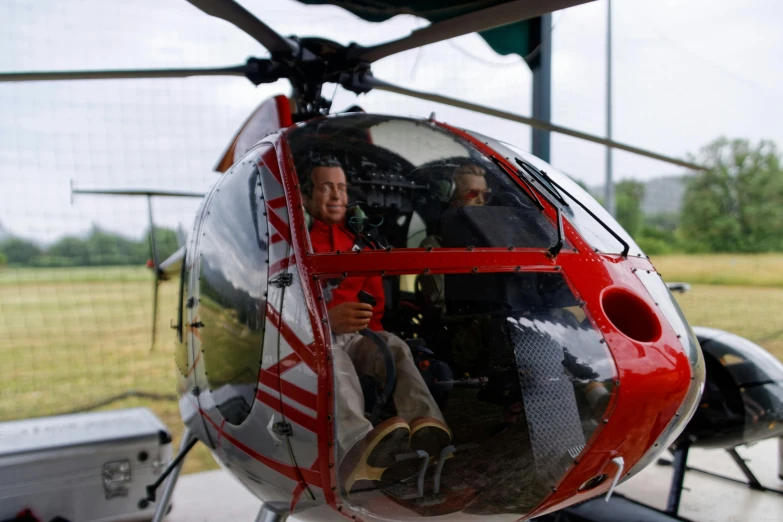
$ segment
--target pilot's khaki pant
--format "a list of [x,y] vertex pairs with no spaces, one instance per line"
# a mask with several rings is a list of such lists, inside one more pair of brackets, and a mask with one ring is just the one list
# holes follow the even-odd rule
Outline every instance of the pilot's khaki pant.
[[[333,342],[333,357],[335,377],[335,407],[337,450],[338,463],[354,445],[365,437],[372,429],[372,425],[364,415],[364,399],[357,373],[372,375],[384,382],[386,374],[383,356],[372,341],[356,333],[335,335]],[[393,395],[394,402],[399,416],[407,422],[421,416],[436,418],[445,424],[445,419],[423,380],[416,366],[409,348],[405,342],[398,337],[385,331],[377,332],[385,339],[393,355],[397,376],[397,380]]]

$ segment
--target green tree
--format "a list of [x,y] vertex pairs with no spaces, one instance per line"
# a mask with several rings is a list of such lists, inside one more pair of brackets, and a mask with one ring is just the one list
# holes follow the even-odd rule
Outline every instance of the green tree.
[[49,266],[84,266],[88,265],[89,255],[89,250],[86,241],[80,238],[67,236],[62,238],[55,243],[47,250],[45,258],[41,260],[41,264]]
[[156,235],[156,243],[160,262],[171,256],[175,252],[179,249],[180,246],[178,240],[177,233],[175,230],[161,227],[155,227]]
[[652,228],[661,231],[672,233],[679,227],[680,221],[680,216],[679,212],[671,212],[669,213],[662,213],[645,216],[645,228]]
[[[177,234],[175,230],[162,227],[155,227],[155,237],[158,262],[159,264],[178,250],[180,246],[178,240]],[[145,261],[151,258],[150,241],[149,229],[147,229],[138,245],[137,250]]]
[[87,254],[87,261],[89,265],[123,265],[142,264],[147,258],[138,254],[137,242],[119,235],[106,232],[101,230],[95,225],[86,239]]
[[42,250],[30,241],[18,238],[9,238],[0,243],[0,253],[4,254],[9,264],[25,265],[30,263],[30,260],[41,254]]
[[0,253],[0,269],[8,264],[8,259],[6,255],[2,253]]
[[755,145],[744,139],[729,140],[723,136],[703,148],[692,160],[705,166],[707,170],[695,174],[689,181],[684,198],[681,218],[683,238],[692,249],[723,252],[755,252],[783,250],[783,173],[775,143],[763,140]]
[[630,180],[624,180],[615,184],[616,211],[616,219],[632,237],[636,237],[643,222],[643,217],[641,205],[645,190],[645,185],[641,182]]

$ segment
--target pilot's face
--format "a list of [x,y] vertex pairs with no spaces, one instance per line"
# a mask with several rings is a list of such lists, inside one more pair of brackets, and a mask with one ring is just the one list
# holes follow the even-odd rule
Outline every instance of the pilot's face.
[[482,206],[486,204],[490,196],[490,192],[487,187],[487,183],[484,176],[480,176],[468,174],[464,174],[456,177],[455,182],[455,190],[451,202],[451,206]]
[[313,183],[312,197],[304,199],[308,211],[311,216],[328,224],[336,224],[342,222],[346,214],[347,194],[347,185],[345,173],[341,167],[326,167],[320,166],[313,169],[311,175]]

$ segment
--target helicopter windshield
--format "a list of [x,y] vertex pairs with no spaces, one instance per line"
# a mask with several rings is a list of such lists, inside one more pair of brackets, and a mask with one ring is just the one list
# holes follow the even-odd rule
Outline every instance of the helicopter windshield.
[[[547,177],[540,180],[545,189],[550,189],[556,192],[558,185],[567,191],[559,196],[565,201],[564,217],[571,222],[588,244],[602,253],[615,254],[623,252],[625,245],[628,245],[628,254],[635,256],[644,256],[643,251],[619,224],[589,193],[570,178],[531,154],[525,152],[513,145],[494,139],[473,131],[465,131],[488,145],[509,160],[526,164],[532,173],[544,171]],[[574,204],[577,200],[585,206]],[[525,173],[528,169],[523,168],[521,172]]]
[[[547,249],[558,243],[557,227],[546,215],[539,197],[526,191],[499,166],[496,160],[481,153],[469,143],[430,123],[400,118],[361,114],[349,114],[318,120],[302,125],[287,135],[301,187],[311,228],[325,217],[318,200],[313,173],[317,167],[339,167],[345,174],[345,195],[335,195],[335,204],[348,207],[330,222],[339,221],[356,241],[356,247],[385,248],[509,248]],[[331,245],[330,250],[340,250],[339,246]]]
[[[514,520],[532,511],[550,494],[600,427],[613,401],[616,370],[601,333],[594,327],[581,302],[574,297],[563,274],[552,272],[524,272],[518,273],[444,274],[445,295],[442,308],[431,306],[408,289],[438,275],[379,276],[387,290],[382,333],[389,344],[406,343],[425,384],[452,435],[449,445],[419,448],[413,444],[395,455],[396,462],[381,475],[350,475],[351,470],[342,465],[337,473],[341,484],[350,484],[350,495],[342,498],[367,519],[412,520],[422,516],[496,515],[498,520]],[[397,361],[397,384],[392,401],[378,411],[372,376],[373,344],[356,342],[334,350],[336,362],[341,350],[351,351],[362,345],[363,357],[353,362],[364,396],[365,413],[374,423],[415,409],[408,397],[418,396],[403,364]],[[340,390],[335,406],[338,454],[344,456],[354,440],[355,423],[350,422],[352,402],[342,399],[348,380],[343,364],[335,363],[335,384]],[[409,278],[418,280],[409,286]]]

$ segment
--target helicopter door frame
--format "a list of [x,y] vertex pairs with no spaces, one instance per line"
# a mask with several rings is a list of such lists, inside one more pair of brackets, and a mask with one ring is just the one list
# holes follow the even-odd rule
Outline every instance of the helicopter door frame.
[[[303,201],[291,151],[283,131],[274,137],[274,146],[277,153],[278,170],[274,173],[284,192],[286,203],[288,223],[288,238],[293,253],[289,259],[294,262],[301,287],[302,307],[300,311],[303,322],[309,321],[312,353],[310,360],[304,361],[316,374],[316,411],[317,457],[308,469],[300,468],[309,484],[318,487],[312,491],[320,495],[328,505],[337,508],[333,486],[337,484],[335,445],[334,379],[331,362],[331,336],[326,319],[327,315],[325,305],[317,288],[317,281],[312,280],[308,265],[310,253],[310,242],[303,211]],[[299,498],[296,494],[291,503],[292,512]],[[311,481],[307,474],[311,473],[317,484]],[[306,466],[311,462],[301,462]]]
[[303,282],[295,253],[289,207],[278,157],[279,147],[270,144],[255,160],[264,194],[263,208],[269,230],[268,261],[269,265],[266,333],[275,343],[275,350],[265,351],[264,363],[259,374],[259,384],[278,390],[279,403],[272,405],[268,398],[259,393],[258,399],[274,409],[282,416],[278,435],[289,448],[292,465],[298,470],[300,482],[293,492],[290,508],[292,513],[301,497],[324,502],[319,464],[321,459],[319,448],[320,433],[318,399],[319,388],[318,369],[310,311],[303,290]]

